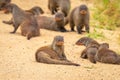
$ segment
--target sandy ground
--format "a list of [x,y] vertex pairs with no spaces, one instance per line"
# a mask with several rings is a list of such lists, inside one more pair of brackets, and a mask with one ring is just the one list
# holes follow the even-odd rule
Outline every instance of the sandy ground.
[[[101,63],[93,64],[86,60],[79,58],[81,52],[85,47],[76,46],[75,43],[79,38],[86,35],[87,34],[84,34],[80,35],[75,32],[72,32],[64,33],[52,31],[41,29],[41,36],[33,38],[30,40],[26,40],[26,37],[21,36],[20,34],[20,30],[17,31],[16,34],[10,34],[9,32],[13,30],[13,28],[11,25],[7,25],[2,23],[3,20],[8,20],[11,18],[11,14],[9,14],[7,15],[2,12],[0,12],[0,80],[120,80],[120,67],[119,65],[105,64]],[[55,35],[60,35],[64,36],[65,42],[65,53],[68,59],[72,61],[81,65],[80,67],[63,65],[59,65],[47,64],[39,63],[35,62],[35,53],[38,48],[45,45],[51,44],[52,41],[54,36],[57,36]],[[46,13],[50,13],[48,9],[47,8],[47,0],[13,0],[13,3],[15,3],[21,7],[23,9],[28,9],[32,7],[33,6],[38,5],[42,7],[45,11]],[[117,39],[119,31],[114,31],[100,30],[103,31],[107,39],[102,40],[100,39],[97,41],[103,42],[107,42],[110,44],[110,48],[118,52],[120,47],[120,45],[117,44]],[[72,8],[80,4],[81,4],[80,0],[71,0],[72,3],[71,8]],[[70,25],[66,26],[69,30],[69,26]],[[90,6],[92,5],[87,5]]]

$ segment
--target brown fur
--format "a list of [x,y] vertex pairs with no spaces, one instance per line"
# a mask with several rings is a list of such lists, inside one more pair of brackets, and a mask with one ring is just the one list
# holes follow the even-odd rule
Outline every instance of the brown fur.
[[21,33],[23,36],[27,36],[28,41],[31,37],[35,37],[40,35],[40,30],[37,23],[36,19],[32,17],[33,19],[30,20],[32,21],[28,20],[24,21],[21,25]]
[[32,9],[26,10],[24,11],[29,12],[33,14],[34,15],[39,15],[44,13],[43,9],[41,7],[35,6],[31,8]]
[[[34,16],[36,17],[39,28],[40,29],[41,28],[55,31],[66,32],[67,30],[63,27],[65,26],[64,23],[64,17],[63,13],[59,12],[55,14],[55,17],[39,16]],[[3,21],[3,23],[11,25],[12,23],[13,25],[13,18],[10,19],[12,20],[7,21]],[[30,11],[30,13],[31,13],[31,12]]]
[[58,36],[54,37],[54,39],[52,45],[48,46],[45,46],[38,49],[35,54],[36,61],[38,62],[50,64],[57,64],[68,65],[72,65],[79,66],[79,64],[73,63],[71,61],[67,60],[67,59],[64,52],[64,40],[62,36]]
[[48,0],[48,8],[51,12],[52,14],[56,14],[54,13],[58,11],[59,8],[64,14],[66,18],[66,16],[67,16],[70,10],[70,0]]
[[[44,11],[42,10],[43,9],[37,6],[34,6],[34,7],[28,10],[24,10],[28,13],[30,13],[34,15],[39,15],[44,13]],[[13,18],[12,18],[8,21],[3,21],[3,23],[11,25],[12,23],[13,25]]]
[[80,35],[82,33],[82,29],[85,25],[86,32],[90,33],[89,32],[89,11],[86,5],[81,5],[78,7],[74,8],[70,14],[65,20],[65,24],[67,24],[69,21],[70,25],[71,31],[74,31],[74,26],[78,27],[77,28],[77,31]]
[[87,37],[83,37],[79,39],[76,43],[78,45],[83,45],[87,47],[82,51],[81,55],[82,56],[80,57],[85,59],[87,58],[91,61],[89,62],[96,63],[95,56],[97,51],[99,47],[99,43],[92,39]]
[[[4,7],[12,1],[10,0],[0,0],[0,10],[3,10]],[[4,9],[4,13],[9,13],[9,11],[5,10]]]
[[109,49],[109,44],[108,43],[104,43],[102,44],[101,44],[97,52],[95,57],[96,61],[102,62],[103,63],[116,64],[120,64],[120,55],[119,55],[115,52]]
[[39,27],[40,28],[51,30],[55,31],[66,32],[67,31],[64,26],[64,16],[62,12],[57,12],[55,15],[55,17],[39,16],[36,17]]
[[11,33],[15,33],[17,30],[20,25],[21,27],[21,33],[23,36],[27,36],[27,39],[31,39],[30,38],[35,36],[39,36],[40,34],[39,28],[37,22],[35,18],[32,14],[28,13],[21,9],[16,5],[11,3],[11,4],[6,5],[5,9],[6,7],[7,11],[8,9],[10,13],[11,11],[13,18],[12,16],[12,21],[14,22],[12,22],[14,29]]

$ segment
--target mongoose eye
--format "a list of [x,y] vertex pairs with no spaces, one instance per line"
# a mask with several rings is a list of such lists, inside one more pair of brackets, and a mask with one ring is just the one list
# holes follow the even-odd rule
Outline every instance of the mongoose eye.
[[57,41],[64,41],[63,36],[56,36],[54,39]]
[[81,5],[80,8],[80,10],[86,10],[87,12],[87,6],[85,5]]
[[62,37],[61,39],[57,40],[60,41],[64,42],[63,38]]
[[76,43],[76,45],[83,45],[83,42],[80,40],[79,39]]

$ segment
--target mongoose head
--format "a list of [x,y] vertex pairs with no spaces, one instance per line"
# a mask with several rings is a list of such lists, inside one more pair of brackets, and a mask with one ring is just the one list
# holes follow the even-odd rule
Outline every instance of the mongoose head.
[[83,5],[80,5],[79,10],[80,10],[80,14],[85,15],[87,13],[88,9],[86,5],[85,4],[81,4]]
[[28,12],[32,13],[34,15],[39,15],[44,13],[44,11],[42,10],[43,9],[37,6],[34,7],[29,10],[25,10]]
[[93,42],[93,39],[88,37],[83,37],[79,39],[76,43],[76,45],[82,45],[87,46],[92,40]]
[[60,46],[64,45],[64,40],[63,36],[55,36],[54,39],[54,41],[53,41],[56,46]]
[[3,7],[3,10],[7,10],[8,12],[12,12],[14,6],[18,6],[12,3],[10,3],[6,5]]
[[107,43],[104,43],[100,44],[99,50],[100,49],[105,48],[109,48],[109,44]]
[[57,22],[65,20],[64,19],[64,14],[61,12],[57,12],[55,15],[55,21]]

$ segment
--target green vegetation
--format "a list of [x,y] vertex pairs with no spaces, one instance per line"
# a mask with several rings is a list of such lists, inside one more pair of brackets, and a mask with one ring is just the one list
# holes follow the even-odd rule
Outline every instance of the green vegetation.
[[95,27],[103,28],[104,29],[113,30],[117,27],[120,27],[120,0],[94,0],[94,5],[95,7],[93,17],[95,20],[97,24],[94,24]]
[[94,31],[87,34],[87,37],[98,39],[105,39],[105,37],[103,33],[104,32],[100,32],[95,29],[94,30]]

